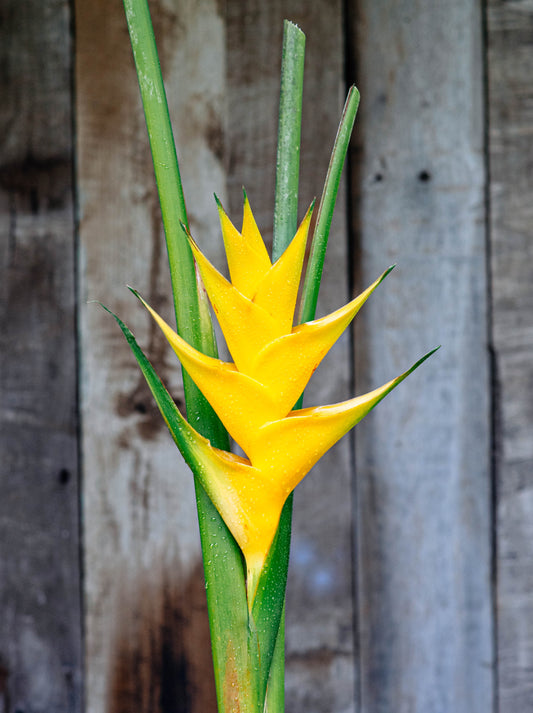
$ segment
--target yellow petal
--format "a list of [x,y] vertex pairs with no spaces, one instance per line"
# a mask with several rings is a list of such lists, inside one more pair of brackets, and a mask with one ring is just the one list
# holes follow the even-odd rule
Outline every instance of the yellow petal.
[[273,399],[264,387],[253,379],[239,372],[234,365],[203,354],[192,347],[184,340],[135,292],[163,332],[185,369],[209,402],[230,434],[246,452],[250,444],[250,436],[266,422],[279,418],[282,414],[279,403]]
[[252,368],[248,373],[267,388],[269,392],[283,404],[281,411],[287,413],[293,407],[318,365],[372,293],[393,268],[386,271],[364,292],[345,306],[320,319],[294,327],[291,334],[281,337],[267,345],[257,356]]
[[287,417],[264,426],[258,432],[255,442],[249,450],[248,454],[253,465],[263,472],[264,478],[277,480],[279,486],[283,486],[287,495],[291,492],[322,455],[365,416],[380,401],[435,351],[433,350],[400,376],[375,390],[359,397],[337,404],[293,411]]
[[217,201],[222,232],[231,280],[234,287],[247,297],[251,299],[255,293],[261,280],[271,267],[270,258],[254,220],[247,199],[245,199],[243,219],[243,234],[239,233],[228,217],[221,204]]
[[261,259],[265,267],[265,272],[270,269],[271,263],[265,244],[254,217],[250,205],[247,195],[244,193],[243,219],[242,224],[242,236],[245,241],[251,245],[256,254],[261,256]]
[[342,403],[292,412],[288,417],[263,426],[259,431],[251,462],[219,451],[221,459],[231,457],[230,467],[225,467],[217,492],[210,495],[244,553],[251,583],[249,590],[252,600],[260,572],[275,535],[282,509],[287,497],[324,453],[366,415],[380,401],[435,351],[433,350],[421,359],[402,375],[371,392]]
[[282,488],[264,479],[263,474],[248,461],[232,454],[212,449],[216,462],[205,476],[209,481],[206,491],[239,545],[245,557],[248,571],[254,582],[254,586],[247,588],[252,600],[258,577],[271,545],[278,526],[281,513],[286,497]]
[[291,331],[303,262],[309,227],[313,209],[312,204],[290,244],[264,277],[253,298],[254,303],[266,310],[277,323],[280,335]]
[[185,436],[190,443],[191,466],[244,554],[248,572],[252,585],[248,587],[248,596],[252,602],[258,578],[276,532],[285,498],[280,489],[265,481],[260,471],[251,465],[249,461],[238,456],[212,447],[210,443],[185,422],[184,424],[188,429]]
[[279,327],[275,320],[261,307],[247,298],[227,281],[214,267],[201,252],[190,237],[191,247],[212,305],[223,333],[229,350],[240,372],[248,372],[258,350],[280,335]]

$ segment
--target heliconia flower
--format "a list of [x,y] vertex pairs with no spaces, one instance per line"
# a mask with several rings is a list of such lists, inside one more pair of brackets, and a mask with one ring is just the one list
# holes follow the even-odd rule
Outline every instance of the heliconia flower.
[[201,465],[196,469],[206,490],[241,548],[247,564],[249,594],[252,600],[261,570],[273,540],[286,498],[324,453],[367,414],[385,396],[433,352],[427,355],[402,375],[369,393],[338,404],[296,410],[292,409],[318,365],[370,295],[392,269],[388,269],[363,293],[343,307],[321,319],[295,326],[293,319],[312,210],[311,206],[284,254],[272,265],[249,204],[245,196],[242,231],[238,231],[218,204],[231,282],[216,270],[189,236],[191,247],[208,295],[234,362],[230,363],[202,354],[187,343],[136,293],[158,324],[186,370],[210,403],[229,433],[242,448],[247,459],[214,448],[188,425],[182,425]]

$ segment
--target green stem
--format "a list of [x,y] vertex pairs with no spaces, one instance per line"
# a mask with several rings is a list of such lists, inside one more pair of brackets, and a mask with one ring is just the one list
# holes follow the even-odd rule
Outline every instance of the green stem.
[[[298,194],[303,78],[305,47],[305,36],[297,26],[285,20],[283,41],[276,174],[273,247],[271,260],[276,261],[284,251],[296,233],[298,216]],[[283,610],[271,664],[265,706],[265,713],[283,713],[284,709],[285,656],[284,651],[285,641],[284,608]],[[288,557],[291,536],[292,502],[291,506],[284,508],[280,522],[277,546],[280,557]]]
[[265,702],[265,713],[282,713],[285,709],[285,700],[284,677],[277,674],[278,669],[285,670],[285,607],[284,605],[274,652],[273,660],[276,661],[276,667],[272,666],[270,679],[268,683],[267,694]]
[[[178,333],[193,346],[209,355],[216,356],[217,352],[212,325],[204,291],[197,288],[197,278],[192,254],[181,224],[188,225],[184,196],[175,145],[153,29],[147,0],[123,0],[149,137],[166,239]],[[252,669],[257,646],[250,642],[244,572],[241,552],[220,516],[196,478],[195,482],[206,585],[219,713],[231,713],[234,709],[236,687],[242,697],[237,704],[243,712],[257,713],[258,705],[254,700]],[[217,416],[185,371],[184,386],[188,420],[218,448],[229,450],[229,439]],[[216,554],[212,544],[216,542]]]
[[[264,700],[267,688],[280,683],[279,678],[274,677],[272,685],[270,681],[273,659],[278,661],[277,665],[283,672],[284,636],[283,617],[289,558],[291,516],[293,500],[292,493],[288,498],[284,506],[278,529],[260,577],[255,598],[253,602],[252,615],[256,630],[260,652],[260,694]],[[267,710],[283,710],[283,708],[272,708]],[[281,688],[283,688],[283,676],[281,676]]]

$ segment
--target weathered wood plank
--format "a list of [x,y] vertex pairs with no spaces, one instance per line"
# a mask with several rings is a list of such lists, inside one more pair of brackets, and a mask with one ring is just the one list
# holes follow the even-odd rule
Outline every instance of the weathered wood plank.
[[0,707],[2,711],[69,713],[81,711],[81,626],[79,582],[77,455],[74,224],[72,192],[71,70],[70,18],[68,5],[47,0],[6,0],[2,6],[0,28],[1,101],[0,114],[0,316],[0,483]]
[[490,150],[490,223],[492,270],[492,310],[497,389],[498,437],[497,472],[497,592],[499,710],[503,713],[531,710],[533,703],[533,561],[531,554],[533,531],[533,361],[533,292],[531,266],[533,258],[531,192],[531,167],[533,160],[533,104],[531,43],[533,36],[533,5],[529,2],[506,3],[493,0],[488,4],[488,54]]
[[[245,185],[260,227],[267,239],[272,235],[280,58],[283,18],[297,22],[307,36],[300,178],[300,209],[302,216],[313,197],[320,194],[344,99],[342,4],[336,1],[240,2],[234,0],[227,4],[228,119],[227,124],[229,197],[232,214],[238,217],[242,203],[241,185]],[[287,709],[293,713],[347,713],[354,710],[355,669],[353,639],[352,566],[351,530],[352,523],[350,443],[346,439],[327,455],[296,490],[293,540],[287,602]],[[317,313],[322,315],[345,303],[348,297],[347,254],[344,193],[341,189],[329,246],[324,281]],[[306,404],[331,403],[351,396],[348,334],[336,346],[313,380],[306,396]]]
[[[84,305],[86,299],[97,298],[116,310],[133,329],[164,381],[178,399],[183,398],[179,365],[162,337],[124,285],[134,285],[172,322],[171,294],[151,160],[121,1],[77,2],[78,163],[81,211],[80,219],[83,376],[82,382],[87,690],[87,713],[166,712],[204,713],[215,709],[211,656],[192,478],[169,436],[127,346],[113,320],[95,305]],[[164,0],[151,4],[174,123],[192,232],[209,254],[213,235],[220,250],[218,218],[212,195],[214,189],[224,198],[225,176],[221,160],[224,78],[224,27],[217,3],[211,0],[192,3]]]
[[362,95],[353,185],[359,188],[354,224],[358,248],[357,282],[362,288],[392,262],[400,265],[366,307],[356,326],[356,391],[365,392],[400,373],[428,349],[442,342],[444,349],[386,400],[356,431],[361,679],[361,710],[365,713],[485,713],[491,710],[493,693],[490,567],[490,493],[488,367],[484,203],[482,22],[480,3],[398,2],[377,3],[365,0],[351,5],[351,66]]

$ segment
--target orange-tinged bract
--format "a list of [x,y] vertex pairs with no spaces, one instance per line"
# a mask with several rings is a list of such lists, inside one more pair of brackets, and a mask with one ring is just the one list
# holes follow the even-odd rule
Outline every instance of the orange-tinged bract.
[[259,575],[275,534],[285,499],[324,453],[360,420],[421,362],[396,379],[367,394],[338,404],[291,411],[319,363],[373,291],[390,271],[386,271],[356,299],[326,317],[294,327],[293,319],[312,210],[311,206],[284,254],[272,265],[248,203],[245,197],[242,232],[237,231],[219,203],[220,218],[231,281],[226,280],[211,264],[189,236],[191,247],[207,292],[234,362],[228,363],[201,353],[188,344],[153,310],[143,302],[159,325],[186,370],[209,401],[230,434],[246,453],[247,458],[241,458],[214,448],[199,436],[197,440],[204,486],[242,550],[247,563],[249,595],[252,600]]

